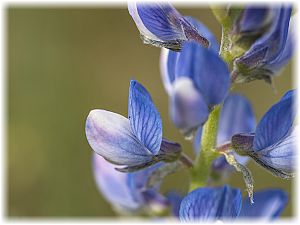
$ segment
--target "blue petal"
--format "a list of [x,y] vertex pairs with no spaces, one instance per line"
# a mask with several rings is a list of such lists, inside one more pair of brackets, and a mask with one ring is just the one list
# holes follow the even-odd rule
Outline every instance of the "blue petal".
[[238,24],[236,24],[237,28],[236,28],[238,33],[256,33],[261,29],[266,26],[266,22],[267,22],[271,9],[264,6],[265,7],[259,7],[247,6],[242,13],[242,17],[238,20]]
[[160,66],[160,70],[163,83],[164,86],[170,97],[172,92],[173,87],[172,85],[175,80],[175,68],[179,54],[181,53],[173,51],[163,48],[161,49]]
[[136,81],[132,80],[130,83],[129,98],[128,113],[131,127],[132,131],[144,146],[155,155],[159,152],[162,139],[162,122],[159,113],[155,107],[149,94],[145,88],[140,84]]
[[241,193],[239,189],[234,189],[228,186],[224,186],[222,187],[213,187],[199,188],[189,193],[182,201],[180,207],[179,216],[181,221],[187,221],[210,220],[220,220],[233,219],[239,215],[242,204],[242,198]]
[[239,218],[241,218],[245,219],[250,218],[270,220],[279,217],[282,212],[286,206],[288,201],[288,198],[287,193],[282,190],[278,189],[268,189],[263,191],[255,192],[254,195],[255,202],[254,204],[250,204],[250,202],[249,198],[245,198],[243,204]]
[[131,131],[130,123],[128,119],[118,114],[111,112],[103,110],[92,110],[87,117],[85,130],[87,139],[90,145],[95,152],[114,164],[121,165],[134,165],[144,163],[152,160],[152,153],[145,148]]
[[288,35],[283,51],[280,55],[280,56],[276,58],[273,62],[268,64],[267,67],[267,68],[275,73],[279,71],[282,67],[288,63],[292,56],[294,52],[295,48],[295,37],[294,30],[292,30],[291,26],[294,21],[291,19],[289,28]]
[[[163,83],[168,94],[171,95],[172,87],[172,83],[174,82],[175,78],[175,69],[178,57],[179,57],[180,53],[181,52],[176,52],[162,48],[161,50],[160,67]],[[213,50],[214,52],[218,53],[219,49],[219,44],[213,34],[201,23],[195,19],[191,17],[185,17],[185,18],[190,24],[194,26],[198,33],[201,33],[210,43],[209,48]]]
[[[165,164],[164,162],[160,162],[154,165],[138,171],[137,172],[129,173],[128,183],[131,188],[132,195],[134,195],[137,191],[137,190],[145,188],[145,187],[147,184],[149,176],[155,171]],[[158,190],[160,186],[160,183],[159,183],[153,188],[157,190]]]
[[115,207],[130,210],[137,210],[140,206],[140,202],[136,201],[136,200],[132,194],[130,189],[127,184],[128,174],[119,172],[115,170],[113,165],[109,163],[100,156],[95,153],[94,152],[92,160],[93,171],[96,183],[99,190],[102,193],[103,197]]
[[235,94],[230,94],[225,100],[222,109],[218,132],[217,140],[217,144],[219,145],[225,142],[230,141],[231,137],[235,134],[242,133],[250,133],[255,131],[256,122],[255,120],[255,116],[252,109],[251,103],[247,99],[247,98],[241,95]]
[[276,143],[286,136],[290,130],[292,126],[293,122],[295,118],[295,110],[293,106],[294,90],[292,94],[292,92],[287,93],[287,96],[285,96],[277,103],[271,107],[268,111],[263,117],[259,123],[256,130],[254,141],[254,150],[258,151],[266,148]]
[[176,77],[188,77],[192,79],[195,86],[200,91],[208,105],[213,106],[220,103],[226,96],[229,88],[230,82],[229,71],[227,66],[225,62],[213,51],[205,48],[198,44],[194,42],[185,42],[184,44],[176,66],[175,73]]
[[189,78],[184,77],[176,79],[174,85],[174,89],[171,97],[170,108],[171,116],[172,120],[176,127],[177,127],[184,133],[188,135],[189,132],[201,125],[208,119],[209,111],[207,105],[201,94],[196,90],[192,82]]
[[259,157],[260,162],[267,166],[267,167],[271,167],[277,170],[286,174],[289,174],[294,172],[296,168],[295,169],[296,158],[297,154],[296,153],[297,145],[296,147],[297,139],[297,128],[293,128],[287,135],[278,142],[277,143],[262,150],[260,150],[257,154],[258,159]]
[[216,53],[220,52],[219,51],[220,46],[217,40],[213,34],[211,32],[206,26],[196,19],[192,17],[188,16],[187,16],[185,17],[184,17],[189,23],[195,27],[198,32],[199,33],[205,38],[209,41],[209,49],[213,50]]
[[141,21],[142,21],[144,26],[153,34],[161,40],[165,41],[182,39],[185,40],[186,38],[183,31],[181,24],[181,20],[182,16],[179,13],[174,7],[167,3],[154,3],[149,4],[141,3],[136,3],[137,11]]
[[178,217],[179,217],[179,212],[180,206],[182,199],[181,194],[180,196],[177,192],[171,191],[172,192],[168,192],[166,196],[170,203],[172,208],[172,212],[173,216]]
[[280,57],[285,47],[287,38],[291,13],[292,10],[291,7],[282,7],[275,10],[276,12],[274,22],[269,32],[268,32],[263,36],[256,41],[252,46],[238,61],[241,62],[250,67],[256,66],[261,64],[265,65],[267,64],[271,64],[276,61],[278,57]]

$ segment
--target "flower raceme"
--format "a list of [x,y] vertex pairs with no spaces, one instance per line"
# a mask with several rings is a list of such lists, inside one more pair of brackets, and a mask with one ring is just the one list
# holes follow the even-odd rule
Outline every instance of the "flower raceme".
[[147,188],[147,179],[151,173],[161,166],[161,162],[155,165],[139,171],[131,173],[123,173],[116,170],[113,165],[108,162],[100,156],[94,153],[92,159],[93,172],[97,186],[99,190],[107,201],[111,203],[115,210],[123,214],[136,214],[142,212],[142,211],[153,210],[157,212],[162,211],[169,206],[168,200],[162,196],[158,193],[159,185],[151,188]]
[[202,126],[206,121],[212,108],[223,101],[229,91],[230,80],[228,68],[226,64],[218,55],[216,49],[218,48],[205,48],[195,42],[185,42],[181,51],[177,53],[167,50],[166,49],[161,58],[161,71],[164,85],[169,97],[170,116],[176,127],[187,137],[191,137],[194,132],[197,128]]
[[[223,105],[219,122],[217,137],[217,146],[225,143],[231,140],[231,138],[234,134],[241,133],[249,133],[254,132],[256,124],[255,117],[250,103],[247,98],[241,95],[237,94],[231,94],[226,97]],[[220,156],[219,158],[215,159],[212,165],[212,170],[216,173],[222,175],[230,171],[234,168],[228,164],[224,156]],[[199,128],[195,135],[194,142],[194,149],[197,154],[200,154],[201,148],[200,144],[201,140],[202,132],[202,128]],[[243,156],[239,156],[238,154],[234,154],[235,158],[239,163],[244,164],[248,161],[249,157]]]
[[[290,6],[284,6],[270,9],[265,8],[259,9],[249,9],[244,11],[244,16],[242,22],[237,22],[236,26],[242,31],[257,32],[261,31],[260,27],[264,27],[265,32],[262,33],[245,53],[234,60],[234,69],[232,73],[232,80],[237,83],[247,82],[258,79],[263,79],[269,83],[271,83],[273,76],[277,74],[280,69],[289,61],[293,53],[293,44],[294,46],[293,34],[290,27],[290,19],[292,10]],[[255,20],[260,20],[256,29],[254,29],[256,24]],[[254,21],[253,17],[257,17]],[[268,26],[264,25],[268,24]]]
[[236,134],[232,137],[231,142],[232,147],[238,154],[250,156],[252,158],[260,165],[276,176],[287,179],[293,177],[294,174],[296,154],[296,134],[297,130],[294,124],[296,114],[294,106],[295,90],[290,90],[279,101],[279,102],[272,106],[262,118],[257,127],[255,133],[246,133]]
[[248,198],[245,198],[242,202],[242,196],[239,189],[232,188],[226,185],[222,187],[209,187],[199,188],[191,192],[184,197],[180,203],[179,216],[180,220],[185,222],[206,221],[226,221],[236,219],[247,219],[255,217],[255,219],[266,220],[274,219],[280,215],[287,203],[287,194],[281,190],[277,189],[267,189],[254,193],[254,196],[257,200],[255,204],[251,205]]
[[206,47],[208,47],[209,43],[207,39],[185,18],[169,3],[164,3],[154,2],[150,3],[136,2],[128,2],[128,10],[136,25],[140,32],[141,38],[145,44],[150,44],[159,47],[163,47],[177,51],[181,49],[183,42],[192,40],[197,42]]
[[116,165],[125,166],[116,168],[120,171],[127,172],[138,170],[144,168],[161,161],[171,162],[175,161],[179,158],[181,151],[181,146],[162,138],[162,124],[160,116],[152,101],[151,97],[145,88],[141,84],[133,80],[130,82],[128,112],[128,119],[118,114],[104,110],[92,110],[89,114],[86,121],[86,136],[89,143],[93,150],[108,161]]

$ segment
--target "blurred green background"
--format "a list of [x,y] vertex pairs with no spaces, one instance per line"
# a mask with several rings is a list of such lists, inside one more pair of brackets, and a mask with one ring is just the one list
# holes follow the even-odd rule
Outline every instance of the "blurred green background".
[[[154,47],[143,45],[139,37],[138,31],[125,6],[111,7],[106,6],[88,7],[42,7],[6,5],[7,77],[8,104],[7,121],[8,139],[6,149],[7,164],[6,213],[8,217],[79,217],[116,216],[110,206],[102,197],[95,185],[91,168],[91,149],[87,142],[84,129],[86,117],[91,109],[101,108],[127,115],[127,100],[129,80],[133,78],[144,84],[151,94],[163,120],[164,136],[181,143],[188,154],[193,157],[192,144],[186,141],[170,121],[168,111],[168,98],[165,92],[160,78],[159,65],[160,50]],[[278,100],[285,91],[293,86],[291,62],[274,81],[278,92],[274,93],[270,87],[262,81],[258,81],[243,85],[237,85],[235,91],[242,93],[251,100],[258,121],[271,105]],[[273,177],[251,161],[249,165],[255,180],[255,189],[278,187],[285,189],[294,199],[292,182]],[[220,40],[221,29],[208,8],[191,7],[187,8],[179,6],[179,12],[196,17],[211,29]],[[168,177],[163,186],[163,191],[169,187],[184,192],[188,189],[188,177],[185,170]],[[241,189],[245,195],[245,187],[241,175],[234,172],[230,179],[230,184]],[[282,216],[292,216],[294,207],[291,200]]]

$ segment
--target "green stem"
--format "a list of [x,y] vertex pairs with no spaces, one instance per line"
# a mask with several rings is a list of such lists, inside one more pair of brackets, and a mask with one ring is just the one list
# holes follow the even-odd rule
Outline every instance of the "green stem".
[[190,189],[190,191],[202,186],[205,186],[208,180],[210,174],[211,164],[212,162],[219,154],[213,151],[215,147],[218,128],[219,118],[221,109],[221,105],[217,105],[212,111],[208,119],[203,128],[202,138],[201,145],[201,152],[196,159],[193,169],[191,171],[192,179]]
[[232,56],[230,52],[231,45],[230,34],[229,36],[230,28],[228,27],[223,27],[222,30],[222,40],[220,48],[219,54],[228,65],[230,69],[232,66]]

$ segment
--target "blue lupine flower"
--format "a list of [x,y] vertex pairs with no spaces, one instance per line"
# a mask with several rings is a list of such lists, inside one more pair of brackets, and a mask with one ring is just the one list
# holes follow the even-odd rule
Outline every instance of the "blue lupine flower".
[[129,120],[121,115],[105,110],[92,110],[87,117],[86,126],[86,133],[87,139],[90,145],[95,152],[100,155],[113,164],[125,166],[125,168],[117,168],[121,171],[134,171],[151,165],[160,161],[175,161],[179,157],[181,150],[180,145],[162,138],[162,124],[160,116],[154,105],[150,96],[146,89],[136,81],[132,80],[130,83],[128,110]]
[[162,56],[161,67],[164,84],[170,98],[170,113],[172,121],[175,125],[188,138],[197,128],[205,123],[208,117],[209,113],[213,106],[221,103],[226,96],[229,88],[230,82],[228,67],[224,61],[220,58],[216,52],[216,49],[211,48],[207,49],[194,42],[185,42],[180,53],[175,53],[171,51],[166,52],[166,54]]
[[293,125],[296,113],[294,107],[295,90],[290,90],[280,100],[279,102],[272,106],[262,118],[257,127],[255,133],[251,133],[237,134],[233,136],[231,141],[233,149],[239,154],[243,155],[247,155],[254,159],[258,163],[269,171],[274,175],[283,178],[292,178],[294,169],[296,154],[296,129]]
[[257,202],[251,205],[248,198],[245,198],[242,205],[242,196],[240,190],[232,188],[226,185],[222,187],[209,187],[199,188],[189,193],[181,202],[179,214],[180,221],[214,221],[219,220],[223,221],[237,219],[245,219],[250,217],[253,219],[261,219],[270,220],[280,216],[280,215],[287,203],[287,194],[281,190],[277,189],[269,189],[253,193]]
[[273,9],[273,22],[267,32],[266,32],[259,38],[255,41],[247,52],[238,58],[234,62],[234,69],[232,73],[232,80],[237,83],[244,82],[248,82],[257,79],[263,79],[271,84],[272,76],[276,75],[279,69],[283,67],[287,63],[291,57],[293,52],[293,37],[292,33],[289,29],[290,20],[292,8],[290,7],[282,7],[280,8]]
[[[231,138],[234,134],[241,133],[250,133],[255,131],[256,122],[254,113],[253,113],[251,105],[247,98],[241,95],[237,94],[230,94],[225,100],[222,109],[218,128],[217,141],[217,145],[223,144],[231,140]],[[228,164],[224,156],[222,156],[213,161],[212,168],[214,172],[222,173],[233,170],[233,167]],[[194,150],[198,153],[201,149],[201,145],[200,147],[202,132],[202,128],[199,128],[195,135],[194,142]],[[249,158],[244,156],[240,156],[236,154],[234,154],[237,161],[241,164],[245,164]]]
[[171,4],[167,3],[151,2],[153,3],[131,2],[128,5],[128,10],[140,32],[140,36],[145,44],[150,44],[159,47],[163,47],[177,51],[180,50],[183,42],[188,40],[192,40],[197,42],[201,44],[206,47],[208,47],[209,43],[206,38],[203,37],[202,33],[198,30],[175,9]]
[[137,213],[142,211],[142,210],[150,207],[153,210],[160,211],[165,209],[169,205],[168,200],[158,193],[159,186],[152,188],[147,188],[146,183],[149,175],[159,167],[161,163],[157,164],[153,166],[137,172],[129,173],[123,173],[116,170],[113,165],[108,162],[100,156],[95,153],[94,152],[92,160],[93,170],[96,183],[99,190],[102,194],[105,199],[114,207],[114,209],[121,213]]

